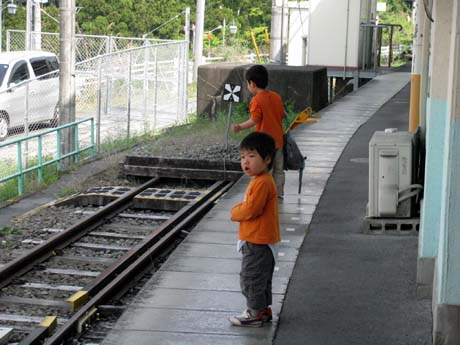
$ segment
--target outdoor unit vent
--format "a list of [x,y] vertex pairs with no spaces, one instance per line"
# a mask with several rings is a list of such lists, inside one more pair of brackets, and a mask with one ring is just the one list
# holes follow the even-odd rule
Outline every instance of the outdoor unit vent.
[[384,131],[379,131],[375,132],[369,143],[369,194],[368,217],[403,218],[412,217],[415,208],[414,201],[414,196],[420,192],[422,186],[412,184],[414,179],[415,135],[410,132],[399,132],[395,129],[387,129]]

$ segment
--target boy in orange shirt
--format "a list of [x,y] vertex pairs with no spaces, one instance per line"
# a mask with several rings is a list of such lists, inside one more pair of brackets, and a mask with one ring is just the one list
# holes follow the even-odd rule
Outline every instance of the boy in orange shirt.
[[273,177],[269,172],[275,152],[275,141],[271,136],[262,132],[253,132],[244,138],[240,145],[241,159],[241,165],[245,174],[252,177],[245,194],[244,201],[234,206],[231,211],[231,220],[239,222],[238,251],[242,252],[242,265],[240,275],[240,284],[242,293],[246,298],[246,308],[241,315],[230,317],[230,321],[234,326],[261,327],[265,323],[272,320],[272,312],[270,306],[272,302],[272,279],[275,263],[275,244],[280,241],[277,192]]
[[268,71],[263,65],[254,65],[247,70],[246,77],[249,92],[254,96],[249,104],[250,118],[246,121],[232,126],[232,130],[236,133],[242,130],[250,128],[255,126],[255,131],[259,131],[264,132],[272,136],[275,141],[276,152],[273,162],[273,169],[272,173],[277,187],[278,196],[282,198],[284,194],[284,187],[285,175],[283,167],[283,132],[282,121],[285,116],[285,112],[282,100],[279,94],[266,89],[268,84]]

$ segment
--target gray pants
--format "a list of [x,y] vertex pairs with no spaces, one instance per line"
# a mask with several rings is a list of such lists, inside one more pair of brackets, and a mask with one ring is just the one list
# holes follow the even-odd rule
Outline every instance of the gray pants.
[[257,310],[261,310],[272,304],[272,279],[275,263],[271,249],[268,245],[263,245],[246,242],[241,248],[243,257],[240,275],[240,285],[242,293],[246,298],[248,308]]
[[273,163],[272,172],[272,174],[274,178],[277,189],[278,195],[280,196],[284,196],[284,192],[285,176],[284,167],[283,148],[280,148],[276,150],[276,151]]

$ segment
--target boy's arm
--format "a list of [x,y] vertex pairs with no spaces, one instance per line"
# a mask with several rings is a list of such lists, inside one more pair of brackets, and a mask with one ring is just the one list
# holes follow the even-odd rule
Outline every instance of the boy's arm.
[[268,195],[268,188],[263,183],[258,183],[256,182],[253,187],[250,193],[247,193],[246,200],[243,202],[234,206],[231,211],[231,221],[245,221],[250,220],[256,218],[261,215],[265,207],[267,201]]
[[253,127],[256,123],[251,119],[248,120],[239,124],[236,124],[232,125],[232,131],[236,133],[242,130],[247,129]]
[[261,111],[260,107],[257,102],[253,99],[249,105],[250,117],[248,120],[241,123],[232,125],[232,131],[236,133],[242,130],[250,128],[256,125],[259,120],[260,122],[261,113]]

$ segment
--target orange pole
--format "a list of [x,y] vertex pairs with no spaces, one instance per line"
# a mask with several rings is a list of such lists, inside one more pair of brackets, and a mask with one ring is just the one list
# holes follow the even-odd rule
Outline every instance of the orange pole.
[[419,125],[420,103],[420,74],[411,74],[411,85],[410,100],[409,123],[409,131],[414,133]]

